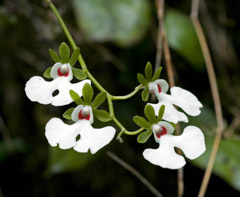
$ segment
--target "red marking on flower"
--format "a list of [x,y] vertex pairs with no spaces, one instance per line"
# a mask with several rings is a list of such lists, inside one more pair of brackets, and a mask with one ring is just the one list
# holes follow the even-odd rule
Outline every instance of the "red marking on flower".
[[61,67],[59,67],[58,72],[58,76],[62,76],[67,77],[69,75],[69,71],[68,69],[67,73],[62,73],[61,71]]
[[157,85],[158,89],[158,93],[161,93],[162,91],[161,87],[158,83]]
[[78,115],[79,120],[85,119],[88,120],[90,119],[90,114],[86,115],[88,116],[82,114],[82,110],[81,110]]
[[162,136],[167,134],[167,131],[165,127],[161,126],[161,130],[162,129],[160,132],[156,132],[156,136],[159,138]]

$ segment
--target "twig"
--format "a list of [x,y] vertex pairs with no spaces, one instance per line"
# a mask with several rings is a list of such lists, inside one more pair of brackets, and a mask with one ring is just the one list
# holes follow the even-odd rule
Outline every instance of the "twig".
[[205,61],[209,78],[214,104],[218,127],[217,130],[210,157],[204,176],[200,189],[198,196],[203,197],[205,194],[209,181],[212,171],[217,152],[219,147],[224,127],[222,112],[221,105],[216,78],[208,46],[200,23],[198,17],[199,4],[199,0],[192,0],[191,19],[198,37],[203,54]]
[[106,154],[112,159],[120,165],[129,171],[137,177],[144,185],[148,187],[148,189],[158,197],[162,197],[163,196],[149,181],[144,177],[135,169],[124,161],[117,156],[113,153],[109,151],[107,151]]
[[157,49],[156,56],[155,67],[155,71],[160,67],[162,56],[162,47],[163,49],[162,44],[163,46],[162,41],[162,27],[164,26],[163,24],[164,8],[164,0],[156,0],[157,13],[158,17],[158,27],[157,32],[158,30],[157,39]]
[[[158,14],[159,26],[161,33],[157,36],[161,35],[161,39],[158,38],[158,45],[163,45],[164,56],[166,65],[169,83],[170,87],[176,86],[175,85],[174,75],[173,68],[171,58],[170,50],[168,45],[166,32],[163,20],[164,10],[164,0],[156,0],[158,10]],[[184,190],[184,183],[183,172],[183,168],[179,168],[181,169],[178,169],[178,197],[179,197],[183,196]],[[158,61],[160,61],[157,59],[159,57],[162,52],[162,47],[158,46],[157,58],[156,57],[156,65],[155,65],[156,67],[158,63],[160,66],[160,62],[157,62]],[[178,123],[176,130],[176,135],[180,135],[180,127]],[[177,149],[177,153],[181,155],[182,153],[183,152],[179,149]]]

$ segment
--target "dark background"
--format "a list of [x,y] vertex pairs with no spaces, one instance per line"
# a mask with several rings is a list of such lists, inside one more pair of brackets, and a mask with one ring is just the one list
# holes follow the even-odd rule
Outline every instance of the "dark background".
[[[0,126],[1,131],[0,140],[0,197],[17,196],[106,196],[155,196],[137,178],[106,155],[105,151],[111,151],[138,170],[165,196],[177,196],[177,171],[169,170],[154,166],[142,157],[143,150],[148,147],[157,147],[153,139],[142,145],[136,142],[136,136],[123,136],[124,144],[114,140],[107,146],[94,155],[86,154],[78,154],[71,150],[66,151],[50,147],[45,137],[45,124],[53,117],[60,117],[69,106],[61,107],[55,107],[31,102],[26,96],[24,90],[25,84],[29,78],[35,75],[41,76],[46,69],[53,64],[48,52],[49,47],[56,51],[60,43],[67,40],[53,13],[44,1],[30,0],[12,1],[0,0],[0,100],[1,104],[0,113],[1,117]],[[138,85],[136,78],[138,71],[143,73],[146,62],[155,63],[157,26],[155,1],[147,1],[150,9],[148,25],[139,39],[128,44],[123,44],[110,39],[95,40],[88,38],[83,29],[77,26],[77,18],[73,11],[72,1],[55,0],[54,1],[81,51],[90,71],[103,86],[107,90],[114,95],[124,95],[132,91],[134,87]],[[240,74],[239,53],[240,49],[239,8],[239,1],[214,1],[207,3],[208,14],[219,37],[213,42],[207,23],[203,26],[208,40],[212,47],[211,51],[216,71],[226,127],[234,131],[229,136],[223,136],[226,140],[239,134],[239,118]],[[171,52],[176,80],[176,84],[194,93],[209,111],[206,115],[214,114],[213,103],[207,73],[203,63],[195,64],[188,61],[173,47]],[[141,100],[141,94],[139,93],[134,97],[125,101],[114,101],[114,108],[117,116],[130,131],[137,128],[132,121],[132,117],[137,114],[142,116],[144,104]],[[185,196],[197,196],[204,172],[205,171],[188,162],[184,169],[185,191]],[[221,177],[212,175],[207,191],[206,196],[217,196],[223,193],[229,196],[239,196],[240,187],[234,188]],[[187,0],[182,1],[170,0],[166,2],[166,13],[171,7],[189,16],[191,2]],[[197,120],[195,125],[200,127],[206,121],[210,129],[204,131],[206,136],[213,136],[215,121],[206,116],[200,124]],[[167,74],[164,62],[161,77],[167,80]],[[95,121],[96,127],[101,127],[106,124]],[[240,171],[240,161],[236,169]],[[89,12],[95,12],[93,7]],[[206,16],[201,15],[201,20]]]

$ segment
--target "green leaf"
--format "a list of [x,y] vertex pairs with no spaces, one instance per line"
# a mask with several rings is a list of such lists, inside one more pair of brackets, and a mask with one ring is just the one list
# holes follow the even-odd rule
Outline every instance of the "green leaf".
[[61,62],[61,60],[57,53],[51,49],[49,49],[49,53],[52,59],[55,63],[60,62]]
[[156,123],[157,122],[154,109],[151,105],[147,104],[144,109],[144,113],[147,118],[151,124]]
[[144,102],[148,102],[147,101],[149,97],[149,90],[150,89],[146,88],[142,91],[142,99]]
[[87,105],[91,105],[93,94],[93,90],[90,84],[86,83],[83,88],[83,91],[82,92],[84,100]]
[[73,110],[76,108],[71,108],[67,110],[63,113],[63,117],[68,120],[71,120],[73,118],[71,117]]
[[70,49],[66,43],[64,42],[62,42],[59,48],[59,53],[62,60],[62,63],[68,63],[69,61],[70,53]]
[[149,61],[146,65],[145,70],[145,74],[147,81],[150,81],[152,78],[152,66],[150,62]]
[[167,9],[166,12],[165,20],[167,36],[169,45],[173,49],[177,52],[190,63],[190,65],[194,68],[198,70],[202,70],[205,68],[204,61],[202,53],[198,39],[195,31],[189,16],[179,11],[171,9]]
[[112,120],[112,119],[108,112],[104,110],[101,110],[93,109],[93,113],[95,117],[99,120],[103,122],[107,122],[111,120]]
[[78,48],[73,51],[75,52],[73,52],[71,57],[69,61],[69,64],[72,66],[75,64],[78,59],[80,53],[80,49]]
[[71,97],[76,104],[79,105],[85,105],[85,104],[81,98],[75,91],[71,90],[69,92]]
[[136,124],[140,127],[147,128],[145,129],[150,129],[151,125],[146,119],[140,116],[135,116],[134,115],[133,120],[135,123]]
[[164,114],[165,109],[165,105],[161,105],[161,106],[158,113],[157,122],[161,121]]
[[152,82],[157,80],[159,77],[161,73],[162,69],[162,67],[159,67],[155,73],[154,74],[151,81],[152,81]]
[[148,83],[149,83],[141,73],[139,73],[137,74],[137,78],[139,82],[139,83],[146,87],[147,87]]
[[[222,138],[219,148],[214,165],[213,169],[213,173],[217,175],[227,182],[230,185],[237,190],[240,191],[240,151],[239,153],[240,147],[240,141],[237,140],[223,139]],[[203,155],[196,159],[192,161],[191,162],[199,167],[203,169],[207,169],[206,168],[210,155],[214,140],[214,138],[212,137],[205,136],[206,147],[206,151]]]
[[72,67],[72,69],[74,77],[78,79],[79,80],[83,80],[87,78],[87,76],[85,72],[83,70]]
[[143,143],[147,142],[147,141],[152,134],[152,130],[148,129],[150,130],[147,130],[139,134],[137,138],[137,142],[139,143]]
[[64,173],[69,172],[73,172],[83,168],[94,158],[97,157],[87,153],[81,154],[72,149],[62,150],[57,147],[50,147],[49,150],[49,159],[48,163],[47,172],[51,174]]
[[148,1],[144,0],[116,0],[112,1],[106,0],[96,0],[92,1],[86,0],[72,0],[73,8],[75,14],[75,18],[77,23],[79,27],[87,38],[94,41],[106,42],[112,41],[120,46],[128,46],[133,44],[139,41],[144,36],[148,29],[150,24],[151,14],[151,5]]
[[97,108],[99,106],[105,101],[106,97],[106,93],[104,92],[102,92],[98,94],[95,98],[91,105],[93,109]]
[[50,68],[47,68],[43,75],[45,78],[51,79],[52,78],[50,72],[51,74],[51,71],[52,67],[48,67]]

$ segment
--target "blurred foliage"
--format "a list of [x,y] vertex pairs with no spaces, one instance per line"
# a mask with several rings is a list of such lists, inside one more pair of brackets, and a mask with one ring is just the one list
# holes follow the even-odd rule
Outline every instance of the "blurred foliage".
[[[64,111],[77,105],[61,107],[46,106],[31,102],[25,95],[24,89],[26,81],[34,75],[42,75],[46,69],[54,64],[48,53],[49,47],[56,51],[61,42],[67,42],[66,38],[52,12],[44,1],[30,0],[1,0],[0,5],[0,97],[1,104],[0,115],[3,120],[0,124],[0,196],[66,196],[79,195],[98,196],[153,196],[149,191],[140,181],[105,154],[104,150],[110,150],[142,173],[165,196],[176,196],[177,188],[176,171],[163,169],[150,164],[141,156],[144,148],[157,147],[152,137],[144,144],[137,144],[137,136],[123,136],[123,145],[114,140],[107,146],[94,155],[77,153],[72,150],[61,150],[56,147],[50,147],[44,135],[46,122],[53,117],[61,117]],[[91,72],[111,94],[128,94],[137,84],[137,73],[144,73],[145,64],[149,61],[154,63],[156,52],[157,18],[154,1],[142,0],[117,0],[113,1],[101,0],[88,0],[74,1],[55,0],[56,5],[80,48]],[[231,196],[239,196],[239,176],[240,165],[239,140],[230,139],[240,135],[239,121],[240,107],[240,74],[239,59],[240,47],[239,10],[240,2],[235,0],[225,1],[207,1],[208,14],[200,11],[200,18],[209,43],[216,71],[223,108],[226,130],[214,168],[214,173],[218,176],[212,175],[207,192],[207,196],[213,196],[227,193]],[[176,79],[176,84],[194,93],[204,105],[201,116],[191,118],[189,124],[196,125],[204,131],[206,137],[207,151],[202,157],[187,164],[184,171],[185,185],[185,196],[196,196],[200,185],[213,139],[216,123],[209,82],[196,35],[189,19],[190,1],[186,0],[182,1],[172,0],[166,2],[165,22]],[[137,114],[143,116],[144,105],[140,93],[131,100],[114,102],[115,112],[120,121],[130,130],[136,129],[136,125],[132,121],[132,117]],[[161,78],[167,79],[165,63],[162,61],[163,68]],[[107,125],[96,120],[93,127],[101,127]],[[9,142],[14,145],[13,151],[8,148]],[[208,21],[212,21],[213,30],[209,28]],[[10,139],[3,137],[3,133],[10,135]],[[100,108],[107,110],[106,103]],[[183,129],[186,124],[180,125]],[[218,40],[213,42],[213,37]]]
[[[240,141],[238,140],[229,140],[225,139],[221,141],[220,147],[218,152],[213,170],[213,171],[240,192],[240,156],[239,158]],[[201,156],[195,160],[193,160],[193,164],[194,164],[204,169],[206,168],[208,160],[210,156],[211,149],[213,144],[214,139],[215,138],[206,136],[205,140],[207,149],[205,153]]]
[[83,32],[85,37],[90,40],[104,42],[108,41],[112,41],[121,46],[128,46],[133,44],[140,40],[143,36],[149,26],[150,20],[150,3],[146,0],[117,0],[113,1],[105,0],[80,0],[72,0],[73,5],[73,9],[76,17],[76,21],[78,25]]
[[170,9],[169,8],[166,12],[165,20],[167,37],[168,38],[168,42],[171,48],[175,50],[187,60],[190,64],[194,68],[198,70],[203,70],[205,66],[204,61],[198,39],[193,26],[190,18],[186,15],[176,10]]

